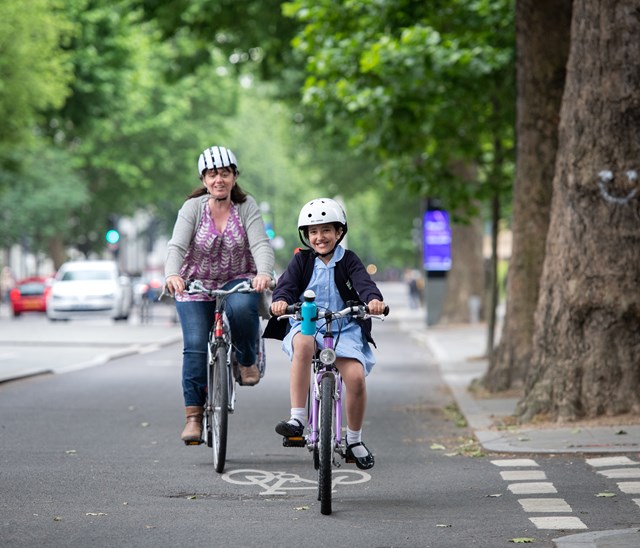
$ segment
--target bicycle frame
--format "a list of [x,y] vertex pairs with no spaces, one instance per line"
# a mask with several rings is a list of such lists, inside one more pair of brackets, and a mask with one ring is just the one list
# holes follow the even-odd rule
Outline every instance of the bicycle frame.
[[[342,405],[343,381],[340,373],[336,366],[336,360],[333,321],[347,317],[374,318],[383,319],[383,316],[370,315],[365,305],[352,305],[340,311],[318,310],[316,319],[325,319],[325,332],[322,338],[322,345],[318,345],[316,337],[320,328],[316,327],[314,337],[316,349],[312,358],[312,382],[309,389],[307,434],[303,437],[284,437],[283,446],[306,446],[313,455],[314,466],[318,473],[318,499],[321,503],[321,513],[326,515],[331,514],[332,484],[332,475],[331,470],[333,466],[339,467],[341,463],[334,457],[336,453],[347,461],[346,442],[342,448]],[[300,320],[300,303],[287,307],[287,314],[282,315],[278,319],[291,318]],[[338,337],[343,326],[338,326]],[[325,398],[332,400],[327,404]]]
[[[229,324],[225,311],[226,300],[229,295],[239,292],[253,292],[250,282],[241,282],[229,290],[208,290],[198,281],[194,281],[189,286],[188,293],[194,294],[199,293],[215,297],[214,312],[214,319],[209,336],[207,352],[207,396],[204,412],[204,428],[206,445],[213,448],[213,461],[216,472],[222,473],[225,467],[228,424],[228,414],[233,413],[235,408],[237,383],[239,376],[233,353],[233,346]],[[262,376],[264,372],[264,353],[262,338],[258,340],[258,361]]]
[[[307,444],[311,450],[319,441],[319,405],[321,397],[320,385],[323,377],[328,374],[333,375],[335,379],[334,386],[334,415],[335,419],[334,436],[334,450],[340,448],[342,433],[342,393],[343,387],[342,378],[334,362],[330,364],[323,364],[317,355],[312,359],[313,383],[310,392],[309,402],[310,410],[308,422],[309,426],[309,433],[307,439]],[[323,346],[317,350],[329,349],[334,350],[334,338],[330,320],[329,319],[323,339]],[[340,465],[336,461],[335,465]]]

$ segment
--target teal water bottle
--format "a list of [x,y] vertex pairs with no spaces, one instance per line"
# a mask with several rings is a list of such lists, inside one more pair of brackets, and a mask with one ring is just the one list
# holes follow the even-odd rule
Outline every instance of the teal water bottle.
[[303,296],[304,300],[301,307],[301,313],[302,319],[301,330],[301,334],[314,336],[316,330],[317,308],[315,301],[315,293],[311,290],[306,290]]

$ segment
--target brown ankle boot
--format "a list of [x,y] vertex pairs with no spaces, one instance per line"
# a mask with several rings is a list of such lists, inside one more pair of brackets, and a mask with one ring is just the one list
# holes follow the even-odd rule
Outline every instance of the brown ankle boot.
[[181,436],[182,441],[187,445],[198,445],[202,443],[202,423],[204,408],[201,406],[188,406],[185,408],[186,418],[186,424]]

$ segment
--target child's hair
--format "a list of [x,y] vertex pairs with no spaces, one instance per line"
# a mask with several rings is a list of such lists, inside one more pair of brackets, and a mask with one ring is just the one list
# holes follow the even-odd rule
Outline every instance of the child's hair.
[[[336,230],[337,231],[341,228],[344,232],[344,226],[342,223],[336,222],[331,222],[333,223],[328,223],[326,224],[331,224]],[[308,236],[309,226],[303,226],[301,230],[303,231],[304,237],[308,239]],[[318,226],[316,225],[311,225],[314,226]]]

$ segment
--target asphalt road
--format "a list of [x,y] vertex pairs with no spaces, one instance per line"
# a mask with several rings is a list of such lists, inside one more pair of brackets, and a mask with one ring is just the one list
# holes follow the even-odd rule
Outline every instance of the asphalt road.
[[[0,547],[212,546],[277,547],[341,545],[363,547],[509,547],[518,539],[534,539],[534,546],[552,546],[553,539],[583,530],[540,528],[523,509],[522,495],[509,490],[504,471],[543,474],[555,491],[535,498],[563,498],[587,530],[638,525],[638,505],[629,497],[597,496],[608,491],[613,481],[600,475],[581,457],[537,456],[524,465],[513,463],[514,455],[481,455],[467,428],[456,424],[453,401],[427,348],[403,328],[401,317],[393,318],[393,302],[405,296],[395,287],[390,319],[374,326],[378,363],[368,380],[369,403],[363,438],[376,455],[376,466],[366,474],[347,464],[337,472],[332,516],[320,515],[311,456],[305,449],[284,448],[272,427],[288,414],[288,364],[276,341],[267,341],[267,374],[258,386],[240,388],[235,415],[231,416],[226,474],[215,474],[209,448],[182,446],[178,437],[184,422],[180,384],[180,343],[163,346],[147,345],[108,362],[0,384]],[[44,330],[46,325],[37,318],[24,318],[24,329]],[[115,325],[98,323],[94,326],[106,343]]]

